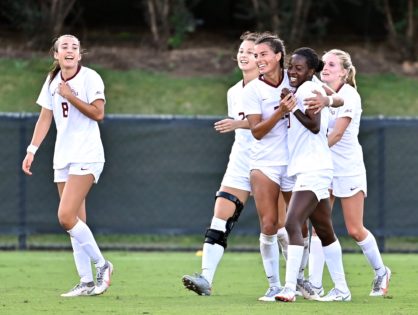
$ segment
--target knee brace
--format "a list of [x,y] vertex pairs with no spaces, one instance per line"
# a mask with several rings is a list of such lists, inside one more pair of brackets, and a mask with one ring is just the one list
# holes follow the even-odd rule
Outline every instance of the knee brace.
[[229,234],[234,226],[235,222],[237,222],[240,215],[244,206],[242,202],[235,196],[229,193],[221,191],[217,191],[215,199],[219,197],[225,198],[226,199],[234,203],[236,208],[235,209],[234,214],[227,221],[226,226],[225,239]]
[[205,243],[213,244],[217,244],[220,245],[226,249],[227,245],[227,237],[226,233],[218,230],[212,229],[211,230],[210,228],[206,230],[205,237]]

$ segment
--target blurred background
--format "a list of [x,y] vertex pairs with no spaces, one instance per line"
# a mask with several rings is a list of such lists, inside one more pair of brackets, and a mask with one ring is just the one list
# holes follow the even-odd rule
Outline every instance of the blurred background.
[[[300,46],[312,46],[320,54],[332,48],[341,48],[349,52],[357,69],[358,89],[363,101],[363,117],[360,135],[368,174],[369,195],[366,200],[365,223],[378,238],[381,249],[385,251],[417,251],[418,221],[417,211],[418,101],[417,83],[418,71],[418,2],[414,0],[315,0],[117,0],[100,1],[96,0],[1,0],[0,5],[0,167],[0,247],[7,249],[69,248],[68,236],[59,227],[56,216],[58,198],[55,186],[52,182],[52,153],[55,134],[52,129],[40,150],[30,178],[23,176],[20,166],[33,131],[39,109],[35,103],[52,61],[49,51],[55,37],[67,33],[76,34],[86,52],[82,63],[98,71],[106,85],[107,117],[100,125],[107,161],[100,183],[93,188],[88,200],[88,222],[105,248],[194,250],[200,246],[213,213],[214,195],[220,184],[234,135],[218,135],[213,129],[213,123],[226,115],[226,91],[241,78],[234,59],[241,34],[246,30],[275,32],[286,42],[287,53]],[[231,250],[257,250],[258,221],[252,200],[245,210],[234,230],[235,240],[230,242]],[[338,204],[334,210],[336,231],[343,237],[346,233]],[[347,251],[357,247],[348,239],[342,246]]]

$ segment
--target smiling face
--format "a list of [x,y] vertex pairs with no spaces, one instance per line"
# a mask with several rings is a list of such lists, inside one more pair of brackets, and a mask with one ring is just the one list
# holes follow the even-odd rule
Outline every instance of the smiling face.
[[347,75],[347,70],[343,68],[342,63],[338,56],[332,53],[326,53],[322,59],[324,63],[324,67],[320,75],[323,82],[331,86],[335,85],[337,86],[342,83],[345,79]]
[[309,69],[306,57],[297,54],[293,54],[290,59],[288,66],[288,70],[287,70],[291,86],[296,88],[306,81],[311,80],[313,75],[314,75],[315,71],[314,69]]
[[238,67],[239,67],[241,71],[250,71],[255,70],[257,66],[255,61],[254,52],[254,41],[244,40],[241,44],[238,50],[237,55],[237,59]]
[[80,47],[80,43],[78,39],[71,35],[62,35],[57,41],[54,47],[54,58],[58,61],[61,68],[64,69],[69,69],[78,67],[78,64],[81,59]]
[[255,57],[257,65],[259,69],[260,74],[265,75],[272,73],[276,73],[279,66],[279,62],[282,57],[281,52],[275,54],[270,45],[264,43],[259,44],[255,45]]

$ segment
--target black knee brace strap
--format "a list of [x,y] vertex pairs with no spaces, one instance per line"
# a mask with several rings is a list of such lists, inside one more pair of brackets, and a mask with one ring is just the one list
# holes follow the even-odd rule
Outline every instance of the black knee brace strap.
[[234,203],[236,207],[236,208],[233,215],[227,220],[226,227],[225,238],[228,236],[232,229],[235,223],[236,222],[237,222],[240,215],[244,206],[242,202],[235,196],[229,193],[221,191],[217,191],[216,194],[216,198],[221,197],[226,199]]
[[204,243],[214,244],[218,244],[222,246],[226,249],[227,245],[227,240],[225,232],[223,232],[218,230],[210,229],[210,228],[206,230],[205,239]]

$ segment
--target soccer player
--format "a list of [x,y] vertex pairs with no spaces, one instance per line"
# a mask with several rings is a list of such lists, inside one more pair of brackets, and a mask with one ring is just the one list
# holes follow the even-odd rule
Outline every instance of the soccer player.
[[[290,85],[296,90],[297,106],[293,108],[289,123],[288,136],[289,162],[287,172],[287,176],[295,176],[296,180],[289,204],[285,226],[289,236],[288,257],[286,267],[286,283],[284,289],[274,296],[277,301],[292,302],[296,301],[296,289],[298,275],[302,260],[304,249],[304,242],[302,229],[308,218],[312,222],[322,243],[326,262],[335,286],[321,301],[351,301],[351,295],[346,282],[343,268],[341,247],[338,240],[335,236],[332,224],[328,188],[332,179],[333,169],[331,153],[327,141],[327,132],[329,111],[325,109],[317,113],[304,107],[303,100],[313,95],[312,90],[320,91],[325,97],[326,93],[320,84],[312,81],[315,73],[322,70],[323,64],[313,49],[303,47],[295,50],[290,59],[287,73],[289,78]],[[320,299],[314,291],[310,299]]]
[[260,238],[260,251],[266,276],[270,287],[263,296],[258,299],[262,301],[274,301],[274,297],[281,289],[279,273],[278,223],[279,219],[278,212],[278,205],[279,195],[282,190],[285,203],[289,200],[294,181],[287,176],[287,165],[288,161],[287,138],[288,119],[287,115],[295,105],[295,98],[291,93],[281,99],[282,88],[290,88],[289,80],[284,68],[285,48],[281,39],[273,33],[262,33],[255,42],[255,57],[260,74],[259,78],[250,82],[244,90],[243,97],[244,111],[247,117],[252,134],[256,140],[251,147],[250,176],[251,190],[254,197],[261,229]]
[[[330,109],[331,117],[328,127],[328,144],[331,149],[334,168],[334,174],[331,186],[331,207],[336,198],[340,198],[345,223],[349,234],[359,245],[375,273],[370,296],[383,296],[387,294],[391,274],[391,270],[384,264],[375,239],[372,233],[363,226],[364,199],[367,195],[367,188],[366,171],[363,159],[362,148],[358,140],[358,136],[362,109],[360,96],[356,89],[355,68],[348,53],[338,49],[333,49],[323,55],[324,68],[321,73],[321,80],[338,93],[344,100],[344,106],[337,109]],[[322,277],[324,261],[322,249],[317,235],[312,237],[309,264],[309,279],[313,286],[318,288],[322,288]]]
[[183,276],[182,281],[185,287],[201,295],[211,295],[213,279],[218,265],[222,258],[227,245],[227,239],[249,196],[251,190],[249,178],[249,150],[253,140],[242,105],[242,93],[245,86],[252,80],[258,77],[259,72],[254,59],[254,42],[257,37],[257,33],[246,32],[240,38],[241,42],[236,56],[238,66],[242,73],[243,78],[227,91],[228,118],[215,122],[214,129],[220,133],[235,132],[235,140],[230,153],[228,165],[219,190],[216,194],[216,199],[214,207],[214,214],[210,227],[206,230],[202,259],[202,270],[201,274]]
[[[102,79],[95,71],[79,64],[82,56],[80,42],[74,35],[62,35],[55,42],[51,49],[54,60],[53,68],[47,77],[36,103],[41,106],[41,111],[33,133],[31,142],[27,149],[27,153],[22,163],[22,170],[28,175],[32,175],[31,168],[37,150],[47,134],[53,118],[57,129],[53,163],[54,173],[54,182],[56,182],[60,199],[58,210],[59,223],[70,235],[76,267],[80,278],[80,283],[68,292],[60,295],[66,297],[96,295],[105,292],[110,285],[113,268],[112,264],[104,258],[90,229],[86,224],[86,212],[85,199],[93,183],[97,183],[104,166],[105,159],[98,124],[104,117],[104,107],[105,103],[104,86]],[[94,281],[91,266],[91,260],[96,268],[96,284]]]

